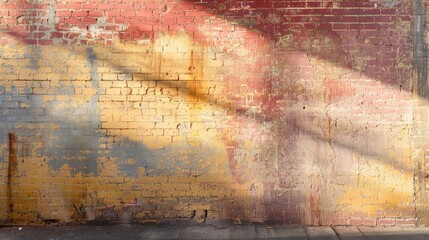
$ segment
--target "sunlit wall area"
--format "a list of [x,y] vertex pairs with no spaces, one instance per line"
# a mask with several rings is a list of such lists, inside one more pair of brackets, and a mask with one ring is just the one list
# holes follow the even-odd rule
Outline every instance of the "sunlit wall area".
[[110,223],[187,222],[207,223],[229,221],[237,224],[249,222],[318,225],[414,225],[418,219],[416,208],[420,203],[416,198],[420,185],[418,170],[421,163],[416,152],[424,148],[427,138],[416,125],[416,110],[425,111],[416,101],[427,102],[426,96],[414,90],[418,85],[413,75],[413,52],[417,29],[414,19],[416,12],[412,0],[344,0],[182,1],[153,0],[117,1],[28,1],[8,0],[0,5],[0,221],[14,224],[46,224],[60,222],[106,222]]

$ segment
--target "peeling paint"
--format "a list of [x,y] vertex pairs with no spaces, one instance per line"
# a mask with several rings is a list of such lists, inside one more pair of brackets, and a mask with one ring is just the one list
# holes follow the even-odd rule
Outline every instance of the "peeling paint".
[[399,3],[400,5],[400,0],[370,0],[370,2],[374,2],[376,4],[373,6],[377,7],[379,6],[393,8],[391,7],[396,7]]

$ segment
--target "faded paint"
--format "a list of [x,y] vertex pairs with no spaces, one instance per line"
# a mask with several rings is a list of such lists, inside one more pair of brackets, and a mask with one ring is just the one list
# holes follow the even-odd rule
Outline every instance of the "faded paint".
[[[85,9],[67,9],[63,3],[39,3],[36,18],[20,3],[9,12],[26,12],[20,19],[32,19],[28,24],[0,23],[11,28],[0,35],[1,68],[0,113],[2,138],[13,131],[20,140],[16,151],[17,171],[11,186],[14,211],[7,217],[8,206],[0,204],[0,218],[18,223],[33,224],[75,221],[119,221],[123,223],[187,219],[201,223],[216,220],[248,221],[311,225],[352,224],[357,219],[380,219],[390,217],[414,220],[415,214],[412,155],[415,151],[409,129],[414,128],[411,89],[411,33],[409,29],[411,6],[408,1],[372,1],[351,2],[266,1],[239,3],[228,1],[195,4],[190,1],[148,3],[76,4]],[[0,177],[7,178],[6,161],[1,161]],[[0,151],[7,153],[7,142],[1,142]],[[130,10],[116,12],[116,7]]]

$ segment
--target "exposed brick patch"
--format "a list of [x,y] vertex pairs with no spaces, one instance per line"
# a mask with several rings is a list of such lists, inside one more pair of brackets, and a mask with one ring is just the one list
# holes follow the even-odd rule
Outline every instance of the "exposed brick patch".
[[399,226],[415,226],[417,223],[417,219],[396,219],[396,224]]
[[397,222],[396,223],[397,219],[395,218],[384,218],[382,219],[378,219],[377,221],[379,226],[395,226]]
[[366,226],[376,226],[377,224],[377,219],[375,218],[364,218],[363,221],[363,225]]

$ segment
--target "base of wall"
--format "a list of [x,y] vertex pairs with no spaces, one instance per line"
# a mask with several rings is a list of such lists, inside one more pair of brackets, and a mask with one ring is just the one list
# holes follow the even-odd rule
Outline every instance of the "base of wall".
[[[267,221],[262,222],[258,221],[250,220],[224,219],[210,219],[208,218],[203,220],[176,218],[170,219],[148,220],[138,220],[136,219],[128,221],[124,221],[119,219],[100,219],[88,221],[73,221],[69,222],[49,221],[16,222],[4,221],[0,221],[0,227],[21,226],[25,225],[36,226],[64,226],[83,225],[98,226],[102,225],[104,226],[117,225],[146,225],[175,226],[201,226],[205,225],[220,226],[245,225],[259,224],[276,225],[307,226],[315,226],[311,224],[292,224],[279,222]],[[402,218],[349,218],[351,219],[337,220],[333,221],[332,224],[327,224],[324,226],[353,226],[384,227],[413,227],[417,225],[418,221],[416,218],[410,218],[406,219]]]

